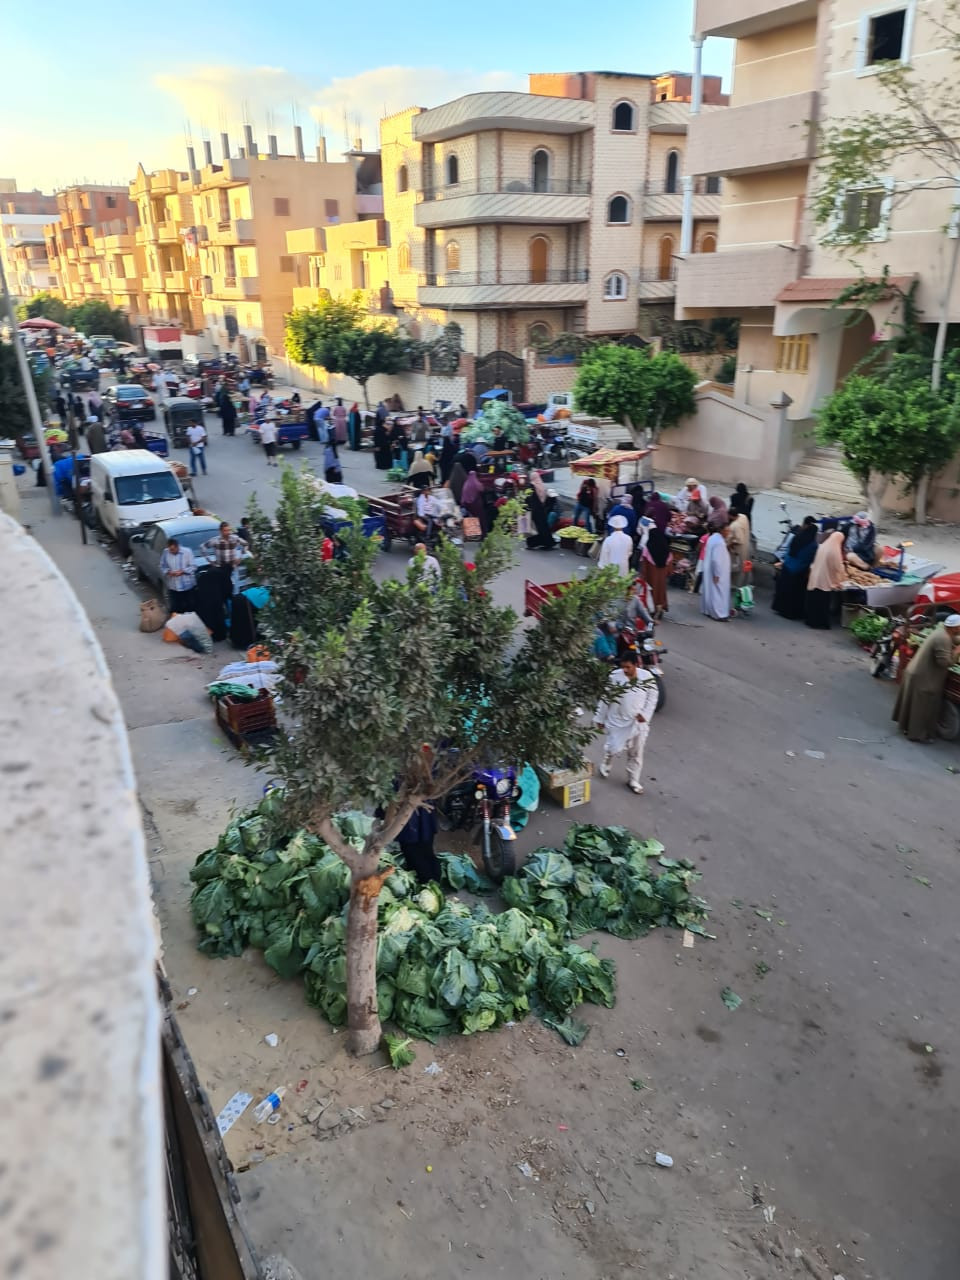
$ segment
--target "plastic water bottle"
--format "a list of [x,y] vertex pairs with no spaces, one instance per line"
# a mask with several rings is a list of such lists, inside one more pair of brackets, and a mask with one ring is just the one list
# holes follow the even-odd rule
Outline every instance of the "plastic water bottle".
[[281,1102],[287,1091],[285,1086],[280,1086],[275,1091],[270,1093],[259,1103],[254,1112],[254,1119],[258,1124],[267,1120],[273,1113],[279,1109]]

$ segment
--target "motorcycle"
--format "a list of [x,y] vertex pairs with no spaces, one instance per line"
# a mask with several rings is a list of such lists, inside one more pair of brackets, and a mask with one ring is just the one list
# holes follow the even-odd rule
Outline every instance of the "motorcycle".
[[519,792],[516,769],[512,766],[502,767],[477,767],[470,778],[460,784],[437,802],[438,824],[445,830],[474,829],[474,840],[479,842],[485,871],[490,878],[498,882],[517,871],[516,838],[510,816],[511,802]]

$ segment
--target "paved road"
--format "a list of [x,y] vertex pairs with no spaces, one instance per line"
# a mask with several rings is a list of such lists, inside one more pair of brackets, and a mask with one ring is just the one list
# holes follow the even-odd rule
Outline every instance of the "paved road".
[[[891,733],[892,688],[871,680],[847,633],[819,634],[773,616],[761,591],[757,613],[749,622],[707,623],[689,598],[679,598],[664,629],[669,700],[651,730],[645,797],[633,798],[620,778],[597,780],[591,809],[570,816],[545,808],[531,840],[561,839],[568,816],[627,824],[663,840],[672,856],[692,856],[700,865],[718,939],[677,960],[676,943],[655,939],[634,946],[603,940],[602,953],[616,955],[621,978],[618,1010],[592,1017],[603,1043],[639,1033],[645,1073],[656,1080],[664,1137],[729,1159],[731,1181],[744,1166],[774,1189],[768,1197],[820,1236],[866,1258],[865,1275],[936,1280],[955,1273],[960,1242],[956,1198],[957,1089],[960,1037],[955,1015],[960,878],[958,833],[960,749],[955,745],[913,746]],[[211,755],[209,717],[191,659],[176,661],[154,637],[137,636],[130,589],[98,548],[79,549],[72,520],[44,521],[45,504],[32,499],[28,512],[94,616],[127,713],[144,798],[179,862],[165,874],[179,878],[237,796],[251,795],[256,780]],[[253,490],[269,510],[277,479],[250,441],[221,439],[213,419],[208,476],[196,486],[202,502],[235,521]],[[520,564],[502,580],[503,599],[519,603],[524,576],[560,581],[585,566],[571,555],[520,552]],[[168,964],[186,979],[190,929],[179,922],[168,938]],[[345,478],[363,491],[375,478],[368,455],[344,454]],[[183,777],[204,776],[200,816],[182,816]],[[718,995],[728,984],[744,998],[740,1010],[730,1014]],[[679,1107],[693,1108],[697,1125],[682,1128]],[[838,1258],[836,1273],[862,1274]],[[318,449],[308,445],[300,459],[310,464]]]

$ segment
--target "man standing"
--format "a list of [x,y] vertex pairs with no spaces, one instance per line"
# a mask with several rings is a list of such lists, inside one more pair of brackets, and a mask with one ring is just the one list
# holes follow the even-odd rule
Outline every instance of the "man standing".
[[187,612],[194,608],[196,577],[196,566],[193,552],[187,547],[182,548],[176,538],[171,538],[161,555],[160,568],[166,585],[168,602],[171,613]]
[[214,566],[214,571],[218,576],[221,589],[221,596],[224,601],[232,597],[232,576],[234,568],[242,562],[245,554],[245,544],[231,529],[229,523],[224,521],[219,525],[219,535],[203,544],[201,548],[202,553],[210,558]]
[[191,476],[198,476],[198,467],[202,468],[203,474],[207,475],[207,468],[205,458],[205,451],[207,440],[207,434],[204,426],[198,423],[194,423],[186,430],[190,449],[190,470]]
[[638,664],[637,650],[628,650],[623,656],[619,669],[611,673],[610,684],[624,691],[615,701],[599,703],[594,716],[595,727],[606,730],[603,759],[599,769],[600,776],[607,777],[614,757],[626,750],[628,787],[636,794],[642,794],[644,789],[640,782],[645,744],[648,736],[650,723],[657,704],[659,692],[656,676]]
[[952,614],[926,638],[908,665],[899,688],[892,717],[911,741],[931,742],[936,734],[945,683],[950,667],[960,660],[960,614]]
[[278,434],[276,422],[269,417],[261,423],[259,430],[260,439],[268,465],[277,466],[277,442]]
[[413,554],[408,561],[408,568],[420,568],[424,580],[430,579],[430,585],[434,589],[440,585],[441,579],[441,567],[437,558],[429,552],[427,545],[420,541],[414,546]]
[[612,530],[602,542],[598,563],[600,569],[609,565],[615,566],[620,574],[625,577],[630,576],[630,561],[633,551],[633,541],[625,531],[627,527],[626,516],[614,515],[608,522]]

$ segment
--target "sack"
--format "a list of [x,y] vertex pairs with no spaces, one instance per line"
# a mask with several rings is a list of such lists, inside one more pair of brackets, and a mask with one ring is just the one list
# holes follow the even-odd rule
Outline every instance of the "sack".
[[206,629],[198,613],[192,612],[172,614],[166,623],[166,629],[172,633],[175,639],[179,639],[185,631],[190,630],[197,633]]
[[152,633],[164,628],[165,622],[165,611],[157,599],[152,599],[141,603],[139,631],[147,633]]
[[477,517],[467,516],[463,518],[462,533],[464,541],[476,541],[480,540],[482,532],[481,523]]

